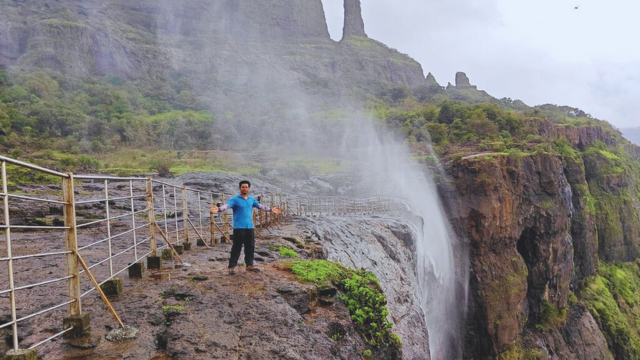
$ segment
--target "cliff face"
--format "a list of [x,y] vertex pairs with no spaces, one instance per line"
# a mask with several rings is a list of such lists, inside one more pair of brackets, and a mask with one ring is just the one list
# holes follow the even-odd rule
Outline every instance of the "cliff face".
[[610,263],[635,260],[638,253],[640,222],[636,179],[623,157],[633,158],[633,151],[613,154],[614,149],[624,149],[617,138],[601,128],[568,128],[542,121],[535,123],[541,136],[547,139],[562,139],[564,146],[559,154],[541,152],[524,156],[494,155],[473,156],[449,163],[447,171],[458,194],[450,212],[451,220],[458,233],[468,240],[471,270],[469,289],[470,296],[465,359],[484,359],[509,358],[525,347],[539,358],[586,359],[609,359],[616,346],[615,335],[611,336],[601,314],[589,307],[585,289],[598,271],[598,260]]
[[365,32],[363,19],[361,13],[361,5],[359,0],[344,0],[345,18],[343,32],[343,38],[347,38],[353,36],[365,37],[367,36]]
[[110,75],[131,79],[142,77],[180,77],[186,79],[203,101],[222,111],[245,106],[260,108],[278,102],[296,101],[286,106],[293,108],[306,101],[307,106],[320,107],[360,95],[379,83],[414,86],[425,82],[421,67],[416,61],[373,40],[366,38],[358,1],[345,1],[345,33],[356,36],[340,43],[330,40],[321,1],[267,0],[236,1],[232,0],[124,1],[68,0],[39,4],[0,0],[0,65],[17,66],[25,69],[46,68],[77,77]]
[[317,220],[308,219],[308,238],[324,243],[324,257],[331,261],[337,261],[352,267],[369,269],[378,277],[387,297],[390,319],[394,324],[393,331],[401,337],[403,344],[403,359],[417,359],[426,360],[430,359],[429,348],[429,338],[417,292],[418,280],[415,270],[415,245],[413,241],[415,234],[405,218],[384,217],[354,220],[337,217],[329,217]]

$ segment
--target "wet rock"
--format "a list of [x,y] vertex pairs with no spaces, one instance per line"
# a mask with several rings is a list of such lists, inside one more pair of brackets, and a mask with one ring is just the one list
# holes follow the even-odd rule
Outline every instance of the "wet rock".
[[71,347],[84,350],[88,349],[92,349],[96,347],[100,344],[101,339],[100,337],[88,335],[83,337],[75,338],[70,338],[66,339],[67,342]]
[[183,286],[179,286],[181,287],[170,288],[164,291],[163,296],[166,298],[172,297],[176,300],[183,301],[188,298],[188,299],[192,300],[196,298],[195,292],[190,288]]
[[288,284],[276,289],[276,291],[282,295],[288,304],[301,314],[307,313],[316,305],[317,299],[317,293],[314,285],[294,285]]
[[139,331],[138,329],[131,326],[125,325],[124,327],[120,327],[112,330],[105,336],[106,340],[113,342],[118,342],[133,339],[135,339]]
[[194,275],[196,276],[192,276],[191,279],[193,281],[205,281],[209,279],[209,277],[208,276],[198,275]]
[[[418,300],[414,294],[417,283],[416,275],[412,270],[414,262],[413,257],[413,232],[404,215],[402,221],[395,218],[383,217],[376,219],[360,219],[356,222],[338,217],[308,220],[308,234],[317,239],[322,239],[323,250],[325,258],[331,261],[337,261],[354,268],[364,268],[375,273],[387,298],[390,316],[394,324],[392,331],[400,336],[403,341],[402,359],[429,359],[428,338],[424,316]],[[375,354],[374,358],[384,358],[395,354]],[[335,301],[330,308],[345,306],[339,301]],[[338,354],[340,347],[334,347],[332,352]],[[390,252],[395,254],[395,260],[390,256]],[[352,327],[350,319],[345,323]],[[319,302],[327,299],[318,299]]]

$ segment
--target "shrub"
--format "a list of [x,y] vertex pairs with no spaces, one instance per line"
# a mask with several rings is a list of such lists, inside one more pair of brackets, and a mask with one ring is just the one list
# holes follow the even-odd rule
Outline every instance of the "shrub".
[[340,298],[348,308],[354,325],[365,341],[373,347],[390,346],[399,348],[402,344],[399,337],[391,332],[392,324],[387,320],[388,312],[386,305],[387,301],[380,288],[378,280],[374,274],[363,269],[357,270],[345,267],[339,264],[321,260],[312,261],[295,261],[291,263],[291,270],[301,280],[319,283],[330,281],[344,293]]
[[555,327],[564,323],[566,319],[567,312],[566,308],[559,309],[552,303],[547,300],[543,300],[540,306],[540,318],[539,322],[535,327],[541,330],[547,330]]
[[298,257],[298,254],[293,250],[288,247],[283,246],[279,248],[279,252],[281,257],[290,258],[294,258]]
[[99,161],[96,159],[88,155],[80,155],[77,162],[80,169],[85,170],[94,170],[99,168]]
[[77,158],[74,156],[68,155],[64,155],[66,156],[63,156],[59,159],[60,165],[68,169],[74,168],[77,164]]
[[10,156],[11,158],[18,159],[23,155],[23,151],[20,149],[16,148],[11,151]]

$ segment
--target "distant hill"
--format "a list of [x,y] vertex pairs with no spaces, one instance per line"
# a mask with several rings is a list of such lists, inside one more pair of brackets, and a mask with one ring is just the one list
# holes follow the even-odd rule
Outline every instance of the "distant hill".
[[640,127],[636,128],[627,128],[621,129],[622,135],[630,141],[640,146]]

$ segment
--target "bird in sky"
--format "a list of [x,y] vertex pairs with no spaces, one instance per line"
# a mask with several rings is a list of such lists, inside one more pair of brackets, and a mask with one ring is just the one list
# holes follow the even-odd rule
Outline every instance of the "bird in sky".
[[575,6],[574,9],[574,10],[578,10],[579,8],[579,6]]

